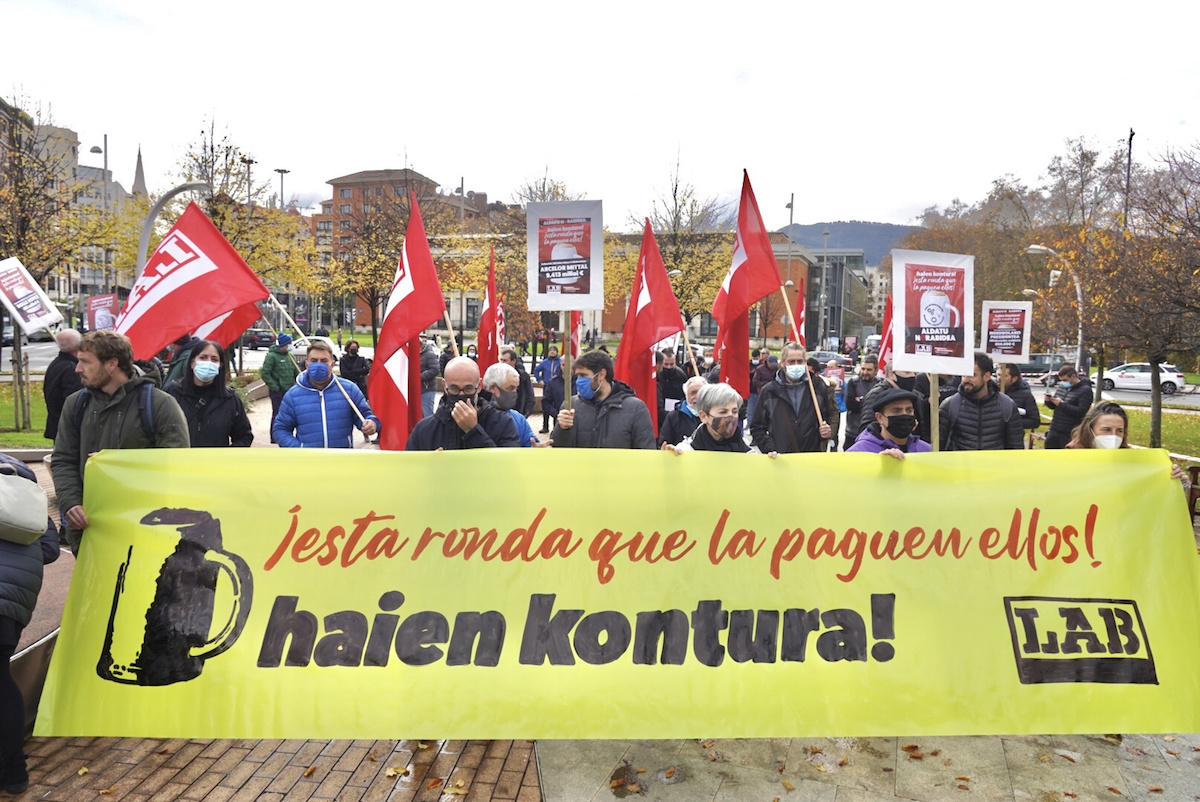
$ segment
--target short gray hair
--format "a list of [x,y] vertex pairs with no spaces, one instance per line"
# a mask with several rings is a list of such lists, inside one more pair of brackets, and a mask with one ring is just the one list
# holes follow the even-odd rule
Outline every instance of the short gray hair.
[[57,344],[60,351],[70,353],[77,351],[83,335],[77,330],[73,328],[67,328],[58,332],[55,338]]
[[505,363],[497,362],[489,367],[485,371],[482,382],[484,389],[505,384],[509,379],[520,378],[515,368]]
[[716,384],[707,384],[700,389],[697,399],[697,411],[711,414],[711,410],[716,406],[729,405],[740,407],[742,399],[739,393],[727,383],[718,383]]
[[685,394],[685,399],[693,387],[698,385],[702,387],[708,383],[704,377],[700,376],[693,376],[686,380],[683,387]]

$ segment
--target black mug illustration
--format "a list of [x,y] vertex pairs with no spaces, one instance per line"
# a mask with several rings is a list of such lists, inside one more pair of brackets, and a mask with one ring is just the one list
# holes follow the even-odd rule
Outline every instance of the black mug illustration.
[[[254,580],[244,559],[223,549],[220,522],[204,511],[162,508],[141,518],[142,525],[177,525],[180,539],[157,538],[130,548],[118,570],[105,641],[96,672],[101,678],[115,682],[148,686],[161,686],[194,679],[201,674],[205,660],[223,653],[235,643],[247,620],[252,600]],[[223,571],[232,584],[232,602],[227,622],[213,630],[213,619],[217,598],[217,579]],[[151,565],[159,568],[156,581],[131,582],[129,570],[132,564],[146,577]]]

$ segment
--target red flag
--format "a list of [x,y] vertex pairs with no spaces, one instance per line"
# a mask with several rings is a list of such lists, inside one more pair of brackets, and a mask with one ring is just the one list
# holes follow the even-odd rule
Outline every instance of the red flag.
[[382,450],[404,450],[411,428],[422,418],[420,374],[421,331],[442,318],[445,304],[415,195],[410,194],[411,213],[396,274],[390,294],[368,383],[371,405],[381,423],[380,444]]
[[488,278],[483,307],[480,317],[477,341],[477,361],[481,373],[491,366],[499,361],[497,297],[495,277],[494,247],[491,252]]
[[777,292],[783,283],[779,273],[767,231],[764,225],[746,171],[744,176],[732,263],[714,302],[712,314],[718,325],[717,347],[713,351],[720,360],[720,378],[731,385],[746,399],[749,395],[749,308],[771,292]]
[[893,307],[892,296],[889,292],[886,297],[881,342],[877,362],[879,372],[885,371],[890,360],[893,347],[892,326]]
[[639,398],[645,402],[655,429],[658,430],[657,407],[656,362],[653,349],[655,344],[682,330],[682,317],[649,222],[647,217],[625,324],[614,364],[615,377],[629,384]]
[[251,302],[228,312],[196,328],[194,335],[203,340],[209,340],[217,342],[226,348],[234,342],[241,334],[261,317],[262,313],[256,302]]
[[506,325],[503,301],[498,298],[497,303],[497,334],[500,344],[503,345],[506,337]]
[[582,311],[574,310],[570,312],[569,324],[570,326],[570,352],[572,360],[578,359],[580,352],[580,332],[582,317]]
[[805,278],[800,278],[798,286],[798,294],[794,319],[797,330],[798,343],[803,346],[806,345],[805,338],[805,307],[806,303],[805,288]]
[[[115,330],[130,338],[136,359],[149,359],[169,343],[226,314],[268,297],[270,291],[193,201],[150,256],[141,275],[135,282],[128,299],[115,325]],[[217,326],[222,335],[246,315],[239,313]],[[256,309],[254,316],[229,339],[234,339],[259,317]]]

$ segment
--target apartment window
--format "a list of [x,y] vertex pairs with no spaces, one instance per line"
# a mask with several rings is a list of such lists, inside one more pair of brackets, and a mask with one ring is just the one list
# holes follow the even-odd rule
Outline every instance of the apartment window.
[[374,207],[370,204],[363,204],[362,208],[363,214],[370,214],[374,212]]
[[352,206],[349,204],[341,204],[339,207],[339,212],[342,214],[351,214],[352,210]]
[[406,193],[406,189],[404,185],[397,185],[393,187],[393,192],[396,197],[405,197]]
[[481,299],[466,299],[466,327],[470,329],[478,328],[481,309]]
[[700,324],[700,335],[706,337],[716,337],[718,328],[717,323],[710,313],[702,313]]
[[339,245],[347,246],[351,244],[352,237],[347,235],[339,236]]
[[348,230],[352,228],[352,221],[346,220],[340,220],[339,223],[339,228],[342,230]]
[[351,198],[353,194],[353,190],[350,188],[341,188],[339,191],[339,198]]
[[374,196],[378,198],[378,197],[382,197],[383,193],[383,186],[375,186],[374,189]]
[[317,231],[328,231],[332,230],[332,221],[327,220],[325,221],[318,221],[317,226]]

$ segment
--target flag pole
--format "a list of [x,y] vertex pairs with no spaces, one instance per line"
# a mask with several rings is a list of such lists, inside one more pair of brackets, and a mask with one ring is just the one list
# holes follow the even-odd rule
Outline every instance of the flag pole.
[[938,452],[940,448],[940,394],[939,387],[940,381],[937,373],[929,373],[929,377],[931,386],[929,403],[930,407],[930,430],[931,448],[933,452]]
[[700,376],[698,366],[687,335],[687,327],[686,320],[683,319],[681,314],[681,318],[684,324],[681,332],[686,350],[693,368],[693,376]]
[[444,317],[449,333],[450,342],[453,354],[456,357],[460,356],[454,334],[454,329],[450,319],[448,310],[444,310]]
[[572,365],[570,346],[570,336],[569,327],[570,311],[560,311],[560,328],[563,333],[563,342],[560,354],[564,364],[562,373],[564,385],[564,394],[563,409],[571,410],[572,384],[566,378],[571,375]]
[[300,336],[298,339],[309,339],[308,337],[279,301],[276,298],[272,292],[269,297],[283,316]]
[[821,412],[815,390],[814,382],[818,376],[815,374],[810,374],[809,379],[809,387],[815,411],[819,421],[819,425],[823,427],[826,423]]
[[794,315],[784,288],[781,284],[779,291],[784,302],[784,306],[790,325],[793,335],[793,341],[799,344],[800,338]]

